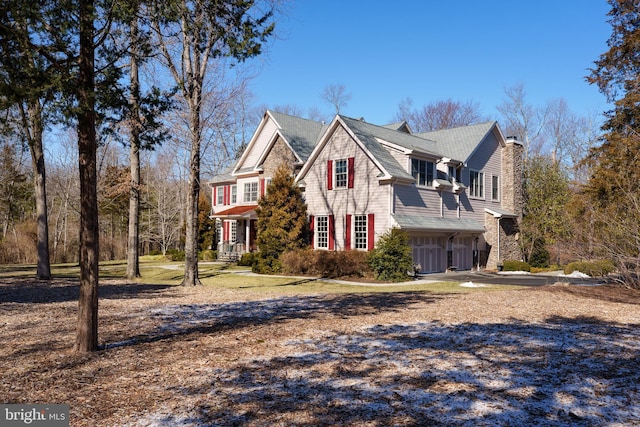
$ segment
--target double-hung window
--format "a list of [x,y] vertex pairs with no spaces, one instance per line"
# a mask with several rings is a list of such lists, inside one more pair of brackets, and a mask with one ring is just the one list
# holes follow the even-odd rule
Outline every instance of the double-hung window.
[[336,188],[346,188],[348,181],[348,176],[347,159],[341,159],[335,161],[335,183]]
[[492,200],[497,201],[500,199],[499,184],[499,177],[494,175],[492,177]]
[[225,187],[223,186],[220,186],[216,187],[216,197],[217,199],[216,204],[220,206],[224,205],[224,193]]
[[248,183],[244,183],[244,202],[250,202],[257,201],[258,197],[258,182],[252,182]]
[[484,173],[478,171],[470,170],[470,177],[469,196],[476,198],[484,198]]
[[329,237],[328,216],[316,216],[315,232],[317,237],[317,242],[316,247],[319,249],[328,249],[329,245]]
[[411,159],[411,174],[415,179],[417,185],[422,186],[432,186],[434,177],[434,163],[430,161],[418,159]]
[[355,249],[368,249],[367,245],[368,241],[367,230],[367,215],[355,215],[354,220]]
[[232,186],[231,187],[231,204],[236,204],[237,202],[237,187],[238,186],[234,185]]

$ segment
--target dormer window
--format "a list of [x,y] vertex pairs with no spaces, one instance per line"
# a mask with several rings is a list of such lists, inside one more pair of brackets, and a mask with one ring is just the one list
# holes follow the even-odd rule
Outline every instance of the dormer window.
[[448,175],[450,182],[455,183],[455,182],[459,182],[459,169],[453,166],[448,166]]
[[430,161],[418,159],[411,159],[411,173],[416,181],[416,185],[421,186],[433,186],[435,163]]

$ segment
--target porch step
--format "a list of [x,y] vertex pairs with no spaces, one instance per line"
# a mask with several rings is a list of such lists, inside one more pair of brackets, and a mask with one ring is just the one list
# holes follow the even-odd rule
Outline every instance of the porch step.
[[218,257],[217,259],[218,261],[227,262],[234,262],[238,261],[239,257],[239,253],[218,253]]

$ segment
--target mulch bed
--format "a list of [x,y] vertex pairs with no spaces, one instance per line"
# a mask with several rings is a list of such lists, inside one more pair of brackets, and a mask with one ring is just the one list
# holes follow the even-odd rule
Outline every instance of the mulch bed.
[[560,285],[525,289],[446,294],[411,292],[271,296],[256,291],[135,284],[113,281],[100,285],[100,341],[104,349],[91,355],[71,352],[75,336],[78,288],[74,280],[45,281],[0,279],[0,403],[69,403],[72,426],[323,425],[631,425],[640,423],[640,292],[612,286],[585,287]]

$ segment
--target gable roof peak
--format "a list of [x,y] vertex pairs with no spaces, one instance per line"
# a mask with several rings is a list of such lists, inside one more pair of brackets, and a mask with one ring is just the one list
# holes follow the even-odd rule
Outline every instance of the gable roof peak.
[[[487,135],[495,130],[501,135],[498,125],[496,121],[487,121],[484,122],[451,128],[420,133],[420,137],[427,138],[436,141],[438,151],[450,157],[466,162],[479,146],[480,142],[484,140]],[[499,139],[501,144],[503,142]]]
[[413,133],[407,121],[403,121],[392,123],[385,125],[382,126],[384,127],[393,130],[410,134],[414,134]]

